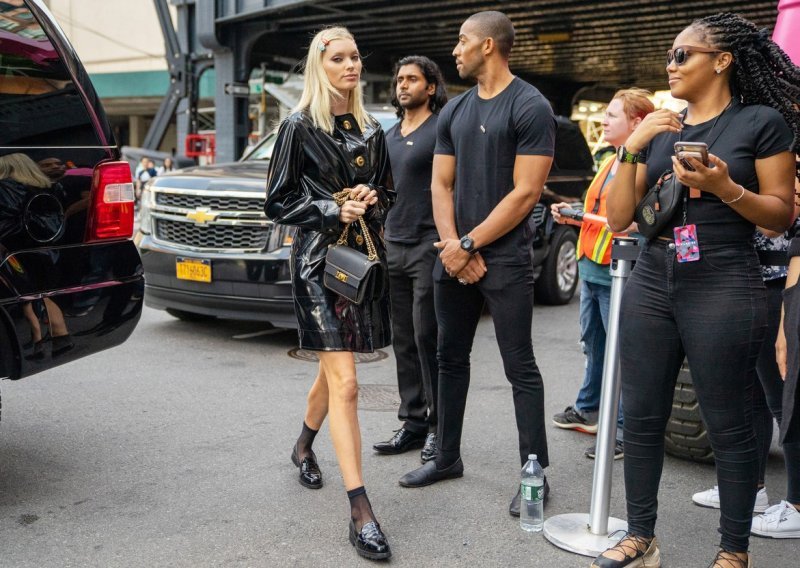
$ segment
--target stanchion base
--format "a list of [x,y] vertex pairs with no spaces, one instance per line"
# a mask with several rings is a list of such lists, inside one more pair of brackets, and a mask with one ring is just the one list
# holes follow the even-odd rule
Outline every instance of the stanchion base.
[[581,555],[595,557],[618,542],[627,528],[627,522],[613,517],[608,517],[608,529],[606,534],[599,535],[593,534],[590,530],[590,514],[569,513],[554,516],[547,519],[544,524],[543,533],[546,539],[559,548]]

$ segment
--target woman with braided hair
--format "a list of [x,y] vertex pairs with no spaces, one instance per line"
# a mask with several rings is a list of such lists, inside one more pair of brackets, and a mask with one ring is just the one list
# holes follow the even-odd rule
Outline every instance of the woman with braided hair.
[[[593,568],[660,567],[660,553],[654,536],[658,489],[663,465],[664,431],[670,414],[674,385],[684,357],[688,358],[695,388],[716,459],[720,506],[720,549],[710,566],[717,568],[752,567],[748,546],[758,478],[758,456],[751,414],[751,396],[756,362],[766,329],[766,295],[752,238],[756,225],[778,233],[786,230],[793,218],[794,153],[800,149],[800,71],[774,43],[752,23],[735,14],[720,14],[694,21],[677,36],[667,53],[666,68],[672,96],[689,103],[684,114],[662,109],[647,115],[618,152],[619,166],[607,195],[608,223],[613,231],[622,231],[633,222],[637,205],[667,171],[677,179],[678,205],[659,214],[667,216],[666,226],[646,243],[626,285],[620,312],[620,365],[625,413],[624,436],[628,531],[618,544],[597,556]],[[680,161],[674,155],[675,142],[707,144],[707,161],[684,155]]]

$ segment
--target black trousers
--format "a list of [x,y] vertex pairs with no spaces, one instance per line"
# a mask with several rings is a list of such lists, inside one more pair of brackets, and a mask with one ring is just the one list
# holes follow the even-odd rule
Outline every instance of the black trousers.
[[[760,352],[757,364],[758,381],[754,384],[753,395],[753,417],[759,457],[759,484],[764,484],[767,461],[773,435],[773,416],[780,426],[782,419],[784,382],[777,366],[775,352],[775,343],[780,322],[783,298],[782,294],[786,281],[785,277],[766,282],[768,313],[768,324],[766,336]],[[782,445],[787,476],[787,485],[786,500],[792,503],[800,503],[800,442],[787,442]]]
[[[438,358],[439,362],[439,418],[438,431],[439,453],[436,462],[440,469],[453,463],[460,455],[460,446],[464,415],[470,380],[470,354],[477,325],[485,304],[491,313],[507,379],[511,383],[519,441],[520,464],[524,464],[529,453],[537,454],[541,467],[547,467],[549,463],[544,417],[544,384],[534,356],[531,335],[533,300],[533,274],[531,266],[489,265],[487,274],[475,285],[462,285],[446,274],[438,260],[434,272],[436,311],[439,324]],[[492,428],[491,422],[485,422],[484,427]]]
[[646,245],[626,285],[622,301],[620,320],[620,362],[625,415],[624,429],[625,459],[624,466],[629,530],[634,535],[653,537],[657,513],[657,495],[663,464],[665,427],[670,414],[676,377],[685,354],[688,360],[701,411],[715,456],[720,499],[721,548],[734,552],[747,551],[758,476],[758,457],[752,419],[752,387],[756,376],[755,367],[766,328],[766,297],[756,254],[750,244],[700,245],[700,261],[685,263],[676,262],[674,245],[658,240]]
[[435,432],[437,424],[436,409],[438,374],[438,364],[436,356],[438,328],[435,314],[432,272],[437,256],[433,242],[437,240],[435,234],[415,244],[386,242],[389,272],[393,339],[393,345],[396,361],[399,393],[401,401],[398,416],[407,430],[417,433]]

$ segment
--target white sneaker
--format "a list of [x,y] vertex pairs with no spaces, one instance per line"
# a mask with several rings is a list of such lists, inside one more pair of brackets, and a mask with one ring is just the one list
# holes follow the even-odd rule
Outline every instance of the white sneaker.
[[781,503],[768,508],[764,514],[754,517],[751,530],[752,534],[764,537],[773,538],[800,538],[800,513],[796,510],[794,506],[785,501],[781,501]]
[[[720,505],[718,485],[708,490],[696,493],[692,497],[693,502],[699,506],[719,509]],[[768,497],[765,488],[762,488],[757,491],[755,504],[753,510],[754,513],[762,513],[766,512],[769,506]]]

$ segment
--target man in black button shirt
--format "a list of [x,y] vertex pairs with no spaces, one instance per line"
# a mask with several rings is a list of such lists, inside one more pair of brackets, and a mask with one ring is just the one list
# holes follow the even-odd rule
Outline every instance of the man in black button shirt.
[[[460,77],[477,80],[477,86],[448,102],[438,120],[432,184],[434,219],[441,239],[436,245],[441,254],[434,270],[436,314],[439,326],[438,358],[439,364],[438,453],[435,460],[401,478],[401,486],[419,487],[464,474],[459,448],[470,377],[470,353],[476,328],[485,303],[492,316],[506,376],[511,383],[519,438],[519,463],[524,464],[529,454],[536,454],[543,468],[549,464],[544,419],[544,386],[533,352],[531,334],[533,304],[532,237],[527,221],[541,193],[553,159],[556,123],[550,105],[537,89],[511,74],[507,63],[514,39],[514,29],[509,19],[500,12],[479,12],[464,21],[453,53]],[[519,491],[508,508],[512,515],[519,515]],[[491,427],[491,417],[484,417],[484,426]]]
[[384,228],[389,268],[393,343],[397,366],[397,377],[401,402],[397,417],[404,423],[390,440],[373,445],[376,451],[383,454],[397,454],[422,446],[421,459],[424,464],[436,456],[436,405],[438,374],[436,355],[438,331],[434,306],[432,272],[437,256],[433,243],[439,240],[433,217],[431,198],[431,179],[438,113],[447,101],[446,89],[439,67],[425,56],[410,56],[399,60],[394,69],[392,102],[401,121],[387,132],[387,145],[398,199],[390,211]]

